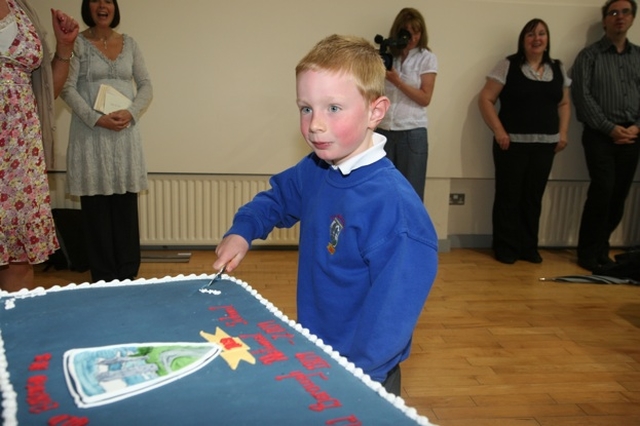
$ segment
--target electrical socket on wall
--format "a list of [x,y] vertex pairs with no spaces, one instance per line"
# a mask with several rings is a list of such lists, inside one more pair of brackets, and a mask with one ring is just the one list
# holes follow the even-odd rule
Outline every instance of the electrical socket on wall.
[[465,203],[465,194],[463,193],[452,193],[450,194],[449,203],[451,205],[464,205]]

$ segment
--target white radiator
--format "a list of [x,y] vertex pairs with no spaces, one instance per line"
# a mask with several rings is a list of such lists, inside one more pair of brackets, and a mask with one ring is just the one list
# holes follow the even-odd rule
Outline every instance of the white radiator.
[[[230,226],[234,215],[238,208],[249,201],[259,192],[269,188],[268,177],[244,176],[174,175],[149,175],[149,190],[141,194],[139,200],[141,245],[176,245],[209,246],[218,244]],[[297,226],[290,229],[275,229],[265,241],[257,240],[253,244],[284,245],[298,245],[298,230]]]
[[[543,203],[540,223],[539,246],[544,247],[577,247],[579,228],[582,210],[588,189],[588,182],[560,181],[549,181],[543,199]],[[610,239],[610,246],[615,247],[622,247],[640,244],[640,221],[638,217],[640,213],[640,185],[634,184],[627,199],[625,213],[622,221]]]
[[[233,216],[239,207],[252,199],[255,194],[269,187],[268,176],[187,175],[149,174],[149,190],[140,194],[139,205],[141,244],[145,246],[212,246],[218,244],[231,223]],[[540,223],[539,245],[543,247],[576,247],[580,218],[588,186],[588,182],[560,181],[550,181],[545,192]],[[640,185],[636,183],[632,186],[622,223],[614,233],[610,242],[612,246],[627,246],[640,244]],[[53,208],[80,208],[78,200],[65,195],[64,190],[65,173],[50,173],[49,178]],[[275,229],[266,241],[256,240],[253,245],[298,245],[299,227],[288,229]]]
[[[218,244],[230,226],[234,215],[238,208],[252,199],[255,194],[269,188],[268,176],[177,175],[149,174],[149,189],[139,195],[139,213],[141,245],[146,246],[212,246]],[[52,172],[49,176],[53,208],[80,208],[79,200],[65,195],[64,190],[65,174]],[[253,245],[278,245],[282,246],[298,244],[299,230],[297,225],[290,229],[275,229],[266,240],[255,240]]]

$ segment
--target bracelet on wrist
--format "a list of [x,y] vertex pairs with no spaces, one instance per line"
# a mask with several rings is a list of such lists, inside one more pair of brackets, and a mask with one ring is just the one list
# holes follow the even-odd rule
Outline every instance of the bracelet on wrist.
[[61,56],[56,52],[54,54],[54,58],[62,62],[64,62],[69,63],[74,56],[73,50],[69,58],[64,58]]

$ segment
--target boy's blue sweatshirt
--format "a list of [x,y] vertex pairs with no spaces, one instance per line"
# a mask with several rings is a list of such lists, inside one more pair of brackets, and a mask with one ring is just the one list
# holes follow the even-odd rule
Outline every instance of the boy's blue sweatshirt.
[[359,168],[344,176],[314,154],[310,154],[293,167],[270,178],[271,189],[259,194],[235,214],[233,225],[227,234],[238,234],[250,242],[257,238],[266,238],[274,227],[289,228],[300,220],[300,229],[297,304],[298,322],[376,380],[382,382],[391,368],[409,356],[412,334],[435,277],[437,269],[437,236],[426,209],[412,187],[387,158]]

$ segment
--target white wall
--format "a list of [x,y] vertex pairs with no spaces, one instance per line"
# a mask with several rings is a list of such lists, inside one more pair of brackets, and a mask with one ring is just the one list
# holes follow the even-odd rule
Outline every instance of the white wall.
[[[491,136],[477,109],[477,94],[484,83],[485,76],[498,60],[515,51],[519,32],[528,20],[535,17],[544,19],[550,25],[552,57],[560,59],[570,68],[578,51],[601,36],[600,10],[603,0],[411,0],[403,3],[375,0],[326,0],[322,2],[303,0],[237,0],[225,2],[120,0],[122,19],[118,31],[134,36],[143,51],[154,86],[154,100],[141,122],[146,154],[150,172],[250,174],[273,174],[297,162],[308,150],[299,134],[295,95],[294,68],[299,59],[320,39],[332,33],[355,34],[372,40],[377,33],[385,35],[400,7],[411,6],[421,10],[427,22],[431,48],[438,57],[439,67],[432,104],[428,109],[430,147],[427,190],[426,204],[437,221],[438,234],[442,240],[449,234],[448,192],[453,178],[478,194],[478,209],[468,209],[487,216],[486,203],[493,197],[492,186],[484,181],[492,178]],[[580,125],[573,118],[568,148],[556,158],[551,179],[585,180],[587,176],[579,139]],[[57,169],[65,170],[69,112],[62,101],[58,101],[58,141],[56,151]],[[80,20],[80,0],[31,0],[47,23],[50,7],[60,8]],[[630,32],[630,39],[640,44],[640,22]]]

